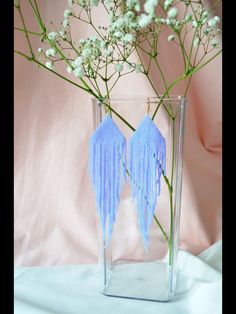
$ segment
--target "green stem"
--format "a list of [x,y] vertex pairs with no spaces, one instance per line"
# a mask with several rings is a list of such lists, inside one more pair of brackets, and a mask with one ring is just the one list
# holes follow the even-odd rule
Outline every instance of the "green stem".
[[25,33],[26,39],[28,43],[31,55],[32,55],[33,58],[34,56],[34,55],[30,40],[28,34],[26,26],[23,15],[21,9],[20,4],[17,8],[20,16],[20,18],[22,22],[23,28]]
[[191,74],[192,74],[198,71],[213,60],[215,58],[223,51],[221,50],[217,52],[213,57],[209,58],[206,62],[199,66],[198,66],[192,70]]
[[75,86],[80,88],[94,96],[94,97],[99,98],[91,89],[87,89],[80,85],[68,79],[59,73],[53,70],[48,68],[42,63],[35,59],[34,57],[26,55],[23,53],[19,51],[15,50],[14,52],[21,56],[25,58],[29,61],[31,61],[41,66],[47,70],[51,72],[57,76],[70,83]]
[[[144,74],[145,74],[148,80],[154,91],[158,97],[159,98],[161,98],[157,90],[152,82],[150,76],[149,78],[149,74],[146,70],[143,63],[139,52],[137,47],[136,46],[136,51],[138,55],[140,61],[144,70]],[[168,115],[172,118],[172,115],[171,114],[165,105],[164,103],[163,106],[165,109]],[[159,105],[163,104],[162,103],[162,98],[158,106],[159,109]],[[153,116],[152,119],[154,119]],[[167,93],[168,95],[168,90]],[[154,116],[155,118],[155,115]]]
[[156,223],[160,229],[164,237],[167,242],[168,244],[169,242],[169,240],[167,235],[160,223],[155,215],[154,214],[154,219]]
[[183,45],[181,37],[179,33],[177,31],[177,38],[178,36],[180,46],[183,59],[185,72],[187,71],[186,63],[186,59],[188,59],[187,53],[186,52],[184,48],[184,45]]
[[165,89],[169,88],[168,87],[162,70],[156,58],[155,57],[154,61],[157,66],[161,76]]
[[35,32],[27,30],[26,32],[25,30],[20,28],[14,27],[14,29],[25,33],[28,32],[26,33],[39,36],[43,36],[41,35],[43,34]]
[[[186,74],[183,74],[183,75],[174,80],[169,86],[166,90],[165,92],[160,99],[160,101],[157,106],[153,114],[152,119],[153,121],[155,117],[157,112],[161,105],[164,99],[168,94],[169,92],[173,87],[175,85],[180,81],[186,78]],[[172,118],[174,117],[170,114],[168,115]]]
[[113,113],[121,120],[133,131],[135,131],[135,128],[126,120],[113,108],[109,105],[111,104],[104,103],[104,105],[108,107],[109,110]]
[[43,23],[41,18],[34,6],[31,0],[28,0],[28,2],[29,2],[32,9],[34,13],[34,15],[42,32],[44,34],[46,33],[46,29]]
[[107,67],[108,69],[107,63],[107,59],[106,57],[106,61],[105,74],[105,81],[106,95],[106,99],[108,99],[109,108],[109,112],[111,116],[110,101],[110,95],[108,85],[108,81],[107,76],[108,74],[107,69],[108,71]]
[[[159,103],[158,103],[157,107],[154,112],[152,118],[153,121],[155,117],[157,112],[161,105],[163,100],[168,94],[171,89],[179,82],[189,77],[191,78],[191,76],[205,66],[209,63],[215,58],[223,51],[221,49],[220,51],[216,53],[213,57],[209,58],[206,62],[199,66],[191,70],[192,71],[187,74],[184,74],[175,79],[169,86],[161,98]],[[172,116],[171,117],[172,119]]]
[[184,97],[186,97],[190,84],[190,83],[192,79],[192,75],[191,75],[188,81],[187,86],[184,93]]

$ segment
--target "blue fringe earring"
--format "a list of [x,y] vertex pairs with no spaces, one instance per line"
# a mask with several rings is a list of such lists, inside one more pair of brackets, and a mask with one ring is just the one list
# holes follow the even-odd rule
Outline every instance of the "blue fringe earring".
[[89,149],[89,165],[91,177],[94,186],[96,198],[96,203],[102,229],[103,242],[106,248],[111,238],[113,226],[116,218],[116,214],[119,201],[122,183],[124,181],[126,168],[125,163],[126,142],[125,138],[113,120],[110,115],[106,115],[101,123],[90,138]]
[[148,240],[150,227],[153,220],[157,202],[157,198],[160,194],[160,183],[162,171],[166,172],[166,145],[165,140],[160,131],[153,122],[149,114],[146,114],[141,123],[131,138],[129,144],[129,168],[132,196],[136,204],[138,212],[138,222],[144,243],[145,250],[148,251]]

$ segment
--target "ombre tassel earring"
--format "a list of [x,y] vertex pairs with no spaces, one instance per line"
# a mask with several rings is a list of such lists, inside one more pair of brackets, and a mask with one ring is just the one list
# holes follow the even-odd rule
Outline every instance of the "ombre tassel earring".
[[130,140],[129,147],[129,166],[130,180],[132,195],[137,207],[138,215],[138,222],[144,243],[145,250],[148,251],[148,242],[150,226],[153,220],[157,202],[157,198],[160,194],[160,183],[162,171],[166,172],[166,145],[165,140],[157,126],[153,122],[149,114],[150,107],[148,107],[147,113],[139,126],[134,133]]
[[114,122],[110,115],[106,115],[101,123],[90,138],[89,149],[89,165],[91,177],[94,186],[96,198],[96,204],[102,229],[102,236],[105,247],[107,246],[112,235],[113,225],[115,221],[117,209],[119,201],[122,183],[124,181],[126,168],[125,167],[126,139]]

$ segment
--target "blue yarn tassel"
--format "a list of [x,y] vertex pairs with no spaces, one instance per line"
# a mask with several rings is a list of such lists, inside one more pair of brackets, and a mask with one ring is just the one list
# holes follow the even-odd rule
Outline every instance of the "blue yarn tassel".
[[103,120],[90,139],[89,148],[89,165],[91,177],[94,186],[96,197],[96,203],[102,229],[102,235],[105,246],[107,246],[112,235],[113,224],[114,224],[116,217],[116,213],[119,201],[122,183],[125,176],[125,162],[126,140],[117,126],[108,114]]
[[166,147],[165,140],[158,128],[153,122],[150,116],[146,115],[130,140],[129,149],[129,167],[131,188],[133,199],[135,200],[138,212],[138,222],[144,243],[145,250],[148,251],[148,244],[149,232],[153,219],[154,213],[156,208],[157,198],[160,194],[160,183],[162,171],[166,172]]

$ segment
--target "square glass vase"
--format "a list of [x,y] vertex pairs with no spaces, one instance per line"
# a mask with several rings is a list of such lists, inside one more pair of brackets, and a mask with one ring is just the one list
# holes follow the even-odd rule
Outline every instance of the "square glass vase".
[[177,265],[179,230],[180,223],[183,152],[184,126],[186,98],[181,96],[171,96],[167,98],[145,97],[128,97],[124,96],[102,101],[92,98],[92,106],[94,130],[98,126],[108,111],[126,138],[128,147],[130,138],[146,114],[150,115],[164,137],[166,142],[166,174],[161,176],[161,191],[158,197],[156,208],[149,234],[149,248],[145,250],[138,224],[137,209],[131,195],[129,180],[123,185],[115,223],[113,228],[112,238],[106,248],[102,239],[102,231],[98,215],[97,217],[99,252],[99,265],[100,291],[107,296],[164,302],[172,300],[175,295],[177,276]]

